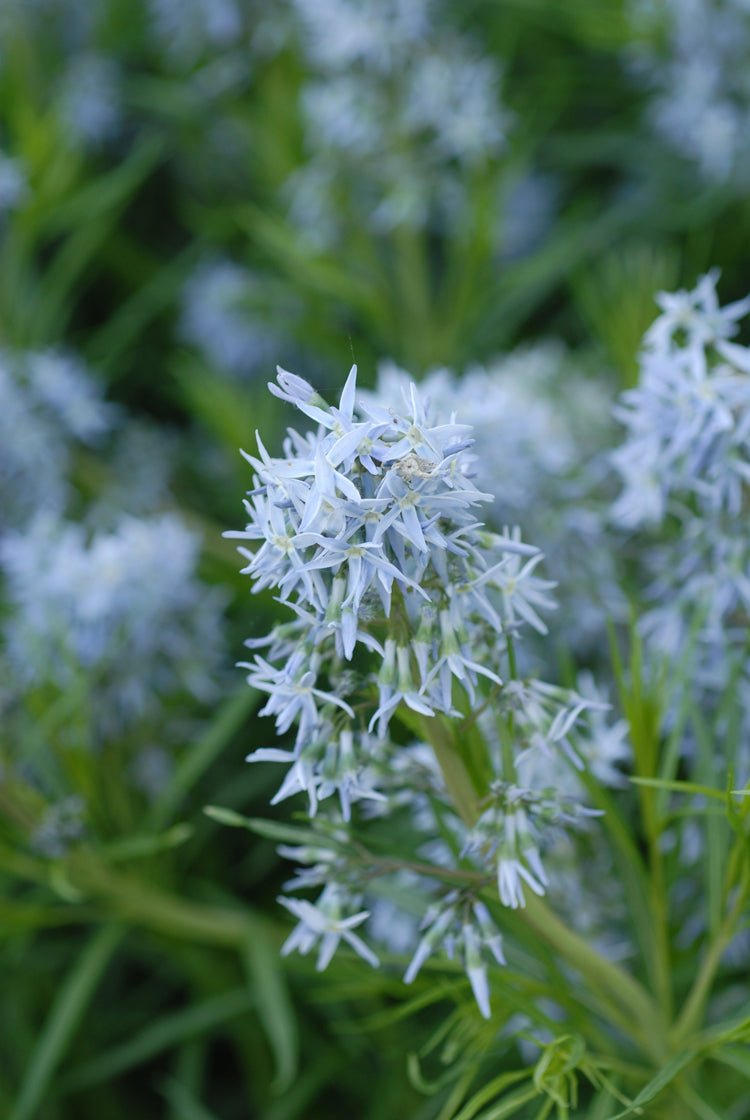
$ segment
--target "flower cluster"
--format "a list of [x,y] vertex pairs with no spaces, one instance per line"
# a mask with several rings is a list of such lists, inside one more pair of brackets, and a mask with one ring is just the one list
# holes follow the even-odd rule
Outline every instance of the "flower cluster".
[[[570,636],[575,648],[586,651],[603,644],[604,618],[623,615],[623,600],[616,584],[612,550],[608,548],[605,500],[596,496],[599,476],[598,456],[610,440],[609,401],[603,381],[583,376],[561,343],[550,339],[497,358],[486,367],[472,366],[459,377],[447,369],[432,370],[422,381],[421,390],[430,407],[472,426],[474,469],[493,482],[493,502],[486,515],[496,528],[519,523],[549,559],[547,567],[557,583],[558,628]],[[409,376],[391,362],[379,365],[377,387],[363,399],[381,403],[399,397],[409,386]],[[535,643],[534,656],[544,656],[544,643]]]
[[337,743],[338,770],[356,769],[361,734],[353,744],[359,678],[339,671],[361,646],[380,660],[372,680],[378,696],[365,731],[383,741],[393,713],[401,702],[418,715],[457,714],[456,683],[472,705],[481,678],[500,686],[506,635],[516,629],[516,614],[541,624],[531,606],[549,585],[534,574],[529,561],[519,568],[518,557],[539,559],[539,551],[514,537],[485,532],[477,524],[475,507],[490,496],[481,493],[462,468],[462,456],[469,445],[467,424],[433,424],[414,386],[403,414],[375,405],[364,405],[362,419],[355,412],[356,370],[352,369],[337,408],[329,408],[307,382],[281,370],[274,391],[321,425],[324,435],[289,433],[283,458],[271,458],[259,440],[260,457],[246,456],[256,472],[256,485],[246,502],[249,524],[228,536],[263,543],[254,554],[241,546],[257,590],[275,586],[297,616],[249,646],[269,646],[269,655],[247,663],[250,683],[271,695],[264,712],[275,715],[280,734],[297,722],[295,778],[309,792],[313,807],[333,743]]
[[517,787],[509,783],[495,782],[491,787],[486,806],[467,838],[462,854],[481,853],[484,862],[495,864],[500,901],[513,909],[524,906],[523,884],[541,897],[549,881],[540,856],[540,844],[545,831],[552,828],[578,824],[579,818],[597,814],[574,801],[564,803],[551,787],[541,792]]
[[642,33],[631,49],[631,62],[636,76],[653,91],[649,111],[654,127],[682,156],[697,163],[704,178],[710,181],[734,180],[741,185],[750,167],[746,140],[750,119],[750,78],[746,61],[750,47],[750,10],[745,0],[665,0],[657,5],[645,0],[629,0],[630,18],[635,30]]
[[284,344],[281,332],[271,324],[282,319],[288,324],[299,312],[285,289],[275,288],[269,277],[256,273],[228,259],[217,258],[202,261],[191,275],[183,288],[180,333],[183,339],[198,348],[207,362],[220,373],[237,377],[250,377],[257,373]]
[[311,72],[300,93],[305,129],[312,155],[288,181],[291,217],[314,243],[336,241],[341,235],[341,222],[334,203],[342,181],[353,177],[366,207],[363,216],[373,232],[382,232],[403,224],[419,229],[434,220],[457,225],[464,210],[465,170],[487,165],[504,151],[512,119],[499,96],[500,74],[497,66],[467,34],[437,29],[433,4],[427,0],[354,3],[350,0],[294,0],[291,31]]
[[691,655],[695,685],[713,691],[724,687],[737,666],[737,652],[744,660],[745,636],[750,609],[750,554],[744,522],[750,483],[750,349],[731,340],[739,320],[750,311],[750,297],[720,308],[716,291],[717,272],[703,276],[693,291],[659,295],[662,312],[644,337],[639,387],[624,393],[616,415],[626,429],[625,441],[611,456],[624,488],[612,509],[613,518],[623,529],[652,531],[648,549],[639,544],[639,557],[650,573],[649,606],[640,623],[649,648],[658,656],[675,660]]
[[167,692],[185,688],[204,698],[211,694],[211,680],[221,649],[222,593],[208,593],[195,576],[199,540],[171,513],[144,520],[124,517],[112,532],[97,532],[89,541],[83,525],[39,516],[24,532],[7,532],[0,542],[0,565],[10,612],[4,626],[7,662],[6,669],[22,689],[52,685],[61,690],[71,689],[83,673],[96,682],[94,731],[128,726]]
[[233,0],[190,0],[178,3],[173,0],[146,0],[152,33],[156,41],[172,59],[179,62],[188,68],[192,66],[208,52],[225,50],[233,46],[241,36],[243,24],[240,6]]
[[485,904],[479,901],[460,897],[459,892],[451,891],[438,903],[428,909],[419,928],[425,931],[404,976],[404,983],[411,983],[424,963],[437,947],[442,945],[451,960],[457,949],[463,959],[463,966],[469,979],[476,1002],[484,1018],[490,1019],[489,987],[483,953],[489,953],[498,965],[506,964],[502,949],[502,938]]
[[720,309],[715,288],[718,272],[705,275],[692,292],[664,293],[657,298],[663,312],[645,335],[639,386],[624,393],[615,414],[627,431],[626,443],[611,456],[625,487],[611,514],[623,528],[661,523],[670,512],[678,514],[687,500],[702,516],[737,515],[742,507],[743,491],[749,480],[747,463],[750,446],[747,413],[750,402],[750,351],[727,340],[737,332],[736,322],[750,310],[750,297]]
[[21,527],[38,511],[62,511],[67,497],[66,478],[72,450],[76,443],[95,444],[110,427],[116,410],[102,400],[102,393],[87,370],[72,356],[52,351],[14,353],[0,352],[0,504],[3,510],[3,528]]
[[[374,878],[409,872],[410,860],[379,864],[348,839],[352,829],[398,815],[411,839],[410,858],[419,860],[419,897],[431,905],[406,979],[411,981],[428,955],[439,947],[460,955],[482,1015],[489,1015],[489,991],[483,952],[502,962],[499,933],[478,892],[496,880],[503,906],[524,906],[523,886],[542,894],[548,880],[539,855],[549,830],[578,824],[588,813],[573,797],[557,802],[552,791],[518,788],[515,769],[528,757],[557,755],[573,768],[582,764],[571,739],[585,710],[605,705],[538,680],[517,678],[515,648],[526,628],[547,633],[541,614],[552,606],[549,581],[536,574],[542,553],[522,541],[518,529],[497,533],[483,527],[477,511],[492,500],[474,482],[471,427],[452,416],[442,423],[412,383],[394,408],[365,393],[358,401],[354,366],[336,406],[329,406],[308,382],[281,369],[271,391],[319,425],[315,433],[289,429],[281,457],[271,457],[258,436],[258,455],[245,454],[255,473],[246,502],[247,527],[225,535],[257,546],[239,545],[256,590],[273,589],[294,615],[247,645],[264,651],[245,663],[249,683],[269,695],[262,714],[275,716],[278,734],[295,733],[290,747],[259,747],[248,760],[287,763],[288,770],[274,801],[304,791],[321,843],[282,851],[306,866],[288,887],[324,887],[316,903],[283,901],[300,921],[285,948],[306,952],[320,942],[319,967],[325,967],[341,939],[370,961],[372,953],[353,930],[366,922],[369,912],[361,907]],[[459,808],[452,797],[449,756],[461,759],[463,748],[447,729],[466,720],[482,779]],[[440,873],[467,878],[467,885],[444,894]],[[425,858],[435,865],[439,887],[424,891]],[[400,746],[403,728],[425,741]]]
[[60,111],[71,140],[75,145],[95,147],[116,138],[122,127],[123,121],[122,88],[123,78],[117,63],[111,58],[90,51],[76,54],[72,57],[61,80],[58,94]]

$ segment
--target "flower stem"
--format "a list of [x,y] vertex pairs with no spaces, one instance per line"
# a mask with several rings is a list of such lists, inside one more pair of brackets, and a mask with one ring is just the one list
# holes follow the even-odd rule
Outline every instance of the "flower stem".
[[520,917],[559,954],[578,969],[593,990],[605,990],[632,1019],[634,1040],[655,1060],[664,1061],[668,1055],[667,1044],[667,1029],[658,1006],[644,987],[617,964],[596,951],[591,945],[557,916],[544,901],[529,893]]
[[730,912],[726,917],[719,931],[711,942],[683,1007],[676,1021],[672,1034],[673,1049],[679,1049],[689,1034],[698,1027],[700,1018],[723,953],[735,932],[737,920],[746,902],[748,893],[748,883],[746,875]]
[[[662,1061],[667,1057],[667,1028],[660,1009],[643,986],[618,965],[598,952],[554,913],[546,903],[532,895],[518,915],[562,957],[577,968],[593,991],[606,991],[633,1022],[632,1036],[634,1041],[654,1059]],[[435,717],[422,719],[422,733],[433,748],[456,809],[466,826],[472,828],[480,814],[478,795],[449,728],[444,721]]]

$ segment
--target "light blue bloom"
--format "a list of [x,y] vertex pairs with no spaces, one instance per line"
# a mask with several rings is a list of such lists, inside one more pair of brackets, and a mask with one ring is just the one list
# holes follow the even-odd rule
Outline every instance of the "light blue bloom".
[[[515,678],[508,642],[525,629],[545,630],[538,611],[550,607],[549,582],[535,575],[542,554],[514,529],[499,533],[484,528],[477,515],[492,499],[472,479],[476,463],[470,425],[440,417],[414,384],[391,403],[357,399],[355,368],[351,369],[337,406],[330,406],[309,382],[280,368],[273,392],[316,424],[318,430],[301,434],[289,428],[281,457],[272,457],[258,438],[258,455],[244,455],[254,470],[246,530],[227,535],[255,544],[255,552],[241,545],[256,587],[273,588],[295,616],[247,646],[268,651],[245,663],[251,683],[269,695],[261,714],[274,716],[279,734],[294,733],[293,747],[260,747],[248,760],[284,763],[288,768],[273,803],[303,792],[318,830],[403,812],[413,824],[416,857],[452,869],[463,855],[493,870],[504,906],[524,905],[523,887],[543,893],[548,880],[539,855],[546,829],[576,823],[590,812],[575,800],[495,780],[482,803],[485,811],[471,834],[450,806],[439,765],[426,765],[420,746],[398,747],[388,737],[393,717],[465,716],[467,710],[496,720],[489,742],[489,765],[502,773],[497,727],[514,724],[514,755],[563,756],[571,766],[581,766],[577,746],[583,714],[599,702],[537,680]],[[472,892],[453,893],[425,917],[424,932],[406,974],[409,982],[436,947],[459,952],[482,1016],[490,1016],[486,953],[503,962],[501,939],[489,913]],[[330,884],[334,910],[321,917],[310,903],[288,906],[301,919],[290,944],[306,953],[321,937],[323,968],[339,941],[339,891],[345,883],[347,900],[363,886],[362,867],[344,855],[351,846],[344,837],[342,854],[298,858],[311,865],[291,885]]]
[[467,224],[469,207],[465,168],[490,167],[503,153],[515,119],[501,101],[501,67],[469,33],[433,20],[433,4],[424,0],[366,0],[360,4],[349,0],[295,0],[284,36],[296,40],[309,72],[299,97],[309,158],[290,175],[285,188],[291,220],[297,225],[308,247],[324,248],[343,239],[348,222],[363,222],[377,237],[404,224],[416,228],[432,225],[441,231]]
[[677,156],[697,164],[701,175],[709,183],[731,182],[743,191],[750,162],[746,141],[750,119],[750,84],[747,73],[747,59],[750,46],[750,10],[745,0],[664,0],[658,4],[630,0],[626,6],[633,37],[627,56],[634,78],[651,92],[645,113],[652,127],[672,148]]
[[239,39],[242,31],[242,16],[235,0],[147,0],[152,31],[155,38],[169,56],[186,66],[194,65],[207,52],[220,51],[229,47]]
[[426,931],[423,935],[404,975],[404,983],[411,984],[425,962],[441,946],[451,960],[458,953],[468,977],[480,1012],[485,1019],[491,1018],[489,982],[483,956],[487,951],[498,964],[505,964],[501,936],[484,904],[453,891],[428,909],[420,928]]
[[57,92],[57,99],[61,116],[74,143],[78,145],[98,146],[115,138],[122,127],[122,75],[117,64],[113,59],[90,52],[72,54]]
[[5,213],[22,205],[28,197],[30,192],[28,180],[23,161],[18,158],[12,158],[0,150],[0,221]]
[[336,694],[315,687],[318,671],[318,660],[313,651],[303,645],[297,648],[282,667],[274,667],[257,654],[253,663],[240,663],[242,667],[249,668],[248,683],[258,689],[269,693],[269,700],[261,711],[262,715],[276,714],[277,718],[277,731],[282,734],[298,722],[297,740],[298,746],[304,744],[308,737],[317,731],[319,724],[319,702],[333,705],[342,709],[353,719],[354,713],[349,705]]
[[750,455],[750,383],[746,371],[747,349],[725,341],[736,332],[736,321],[750,311],[750,297],[721,309],[714,290],[719,274],[715,271],[703,277],[694,291],[659,295],[663,312],[645,335],[638,387],[623,393],[615,414],[626,429],[626,441],[610,456],[626,487],[613,507],[612,517],[624,527],[661,523],[667,514],[680,511],[686,501],[693,501],[704,516],[739,515],[749,474],[747,464]]
[[374,967],[379,965],[378,958],[353,930],[367,920],[370,911],[361,911],[345,916],[345,910],[351,907],[345,892],[335,884],[329,882],[315,904],[295,898],[280,897],[278,901],[298,919],[298,924],[284,943],[281,950],[282,955],[287,955],[296,949],[304,956],[319,942],[319,950],[316,969],[321,972],[327,967],[342,939],[353,948],[359,956]]
[[29,841],[32,849],[50,859],[57,859],[65,855],[71,846],[85,835],[85,817],[86,805],[84,800],[80,795],[74,794],[63,798],[46,806],[41,817],[32,832]]
[[65,690],[85,677],[89,680],[96,727],[121,728],[152,712],[160,696],[187,689],[206,701],[215,694],[214,676],[222,651],[222,617],[224,598],[220,591],[208,589],[195,575],[200,542],[176,515],[166,514],[149,519],[121,518],[115,529],[88,534],[82,525],[39,516],[25,531],[8,533],[0,541],[0,564],[10,611],[3,628],[11,676],[18,691],[46,685]]
[[367,70],[389,73],[406,61],[431,30],[430,10],[433,0],[312,0],[291,0],[298,17],[304,37],[303,47],[309,58],[325,72],[347,72],[357,63],[363,64]]
[[[607,539],[609,511],[602,484],[606,474],[605,463],[596,457],[611,444],[610,402],[603,379],[584,376],[578,361],[556,340],[547,340],[497,357],[485,367],[471,366],[459,376],[444,368],[429,372],[420,384],[420,394],[432,411],[471,425],[473,444],[461,458],[463,472],[492,481],[493,505],[484,515],[495,529],[516,524],[546,555],[545,573],[556,581],[557,625],[577,651],[589,658],[593,647],[605,646],[604,618],[624,616],[627,607],[617,585],[613,544]],[[409,393],[409,376],[390,362],[379,364],[377,389],[361,397],[386,410],[389,402]],[[526,589],[539,593],[539,597],[528,602],[537,617],[533,628],[543,634],[546,612],[552,608],[551,582],[544,583],[536,567],[539,557],[524,570],[524,586],[513,589],[521,600]],[[528,643],[518,651],[524,663],[545,656],[545,643]],[[512,566],[505,565],[506,588],[510,587]]]
[[182,311],[178,327],[180,336],[200,351],[208,364],[221,373],[238,378],[252,378],[267,367],[272,367],[280,352],[284,352],[287,345],[282,334],[273,324],[282,316],[287,324],[297,315],[287,293],[276,290],[270,278],[260,275],[233,261],[220,257],[203,260],[189,277],[182,290]]
[[76,443],[96,445],[112,426],[118,414],[117,409],[103,401],[103,394],[85,367],[71,356],[53,351],[33,352],[0,351],[0,502],[3,512],[2,530],[24,526],[37,512],[62,513],[68,494],[70,465]]

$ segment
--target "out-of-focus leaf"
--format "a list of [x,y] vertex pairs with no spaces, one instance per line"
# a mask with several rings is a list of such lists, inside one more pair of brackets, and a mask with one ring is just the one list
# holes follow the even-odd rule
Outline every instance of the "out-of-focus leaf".
[[201,736],[185,751],[168,783],[153,803],[148,813],[147,824],[156,831],[166,824],[183,799],[215,760],[260,701],[260,694],[248,686],[244,686],[220,706],[211,722]]
[[168,850],[184,843],[193,835],[193,827],[185,821],[175,825],[165,832],[155,835],[132,835],[103,846],[99,849],[99,853],[104,859],[114,862],[146,857],[161,851]]
[[[311,844],[318,847],[329,842],[328,838],[311,830],[275,821],[258,818],[249,818],[231,809],[215,806],[205,806],[204,813],[216,822],[233,827],[244,828],[256,834],[275,841],[298,844]],[[331,839],[330,844],[336,843]]]
[[174,1120],[219,1120],[215,1113],[210,1111],[190,1093],[188,1089],[178,1081],[174,1079],[169,1079],[162,1084],[161,1091],[171,1107]]
[[71,1070],[62,1080],[60,1088],[64,1092],[76,1091],[120,1075],[189,1039],[211,1032],[226,1022],[246,1012],[252,1007],[253,997],[244,986],[200,1002],[192,1003],[180,1011],[167,1015],[147,1025],[122,1044],[112,1048],[93,1060]]
[[243,959],[256,1002],[256,1008],[275,1059],[276,1069],[274,1088],[279,1092],[286,1090],[293,1082],[297,1072],[298,1052],[298,1036],[297,1023],[282,969],[279,962],[278,947],[259,934],[248,941],[242,952]]
[[45,1098],[52,1078],[81,1020],[102,976],[125,932],[121,925],[108,925],[97,931],[88,943],[64,982],[41,1032],[9,1120],[33,1120]]
[[664,1088],[668,1086],[696,1057],[696,1051],[692,1049],[684,1049],[672,1057],[658,1073],[637,1095],[628,1108],[607,1119],[610,1120],[622,1120],[626,1117],[633,1115],[640,1115],[644,1112],[642,1106],[654,1100]]

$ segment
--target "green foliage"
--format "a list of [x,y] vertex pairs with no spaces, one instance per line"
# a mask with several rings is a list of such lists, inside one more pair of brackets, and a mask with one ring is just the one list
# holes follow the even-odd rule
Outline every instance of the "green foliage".
[[[11,1120],[240,1120],[303,1120],[353,1115],[358,1120],[573,1120],[750,1116],[747,979],[726,953],[744,928],[750,883],[750,797],[714,772],[713,728],[688,699],[671,727],[664,720],[680,666],[647,680],[635,631],[617,638],[631,652],[612,667],[634,750],[632,782],[621,798],[589,782],[592,804],[603,812],[600,836],[624,887],[633,957],[616,962],[591,947],[540,901],[503,916],[509,965],[492,969],[493,1019],[480,1022],[464,972],[454,963],[428,963],[411,989],[401,983],[405,960],[386,952],[382,971],[365,975],[346,951],[319,977],[311,960],[278,956],[289,927],[274,899],[287,874],[275,846],[319,841],[283,807],[267,815],[277,776],[272,765],[244,770],[243,756],[273,739],[256,694],[224,671],[212,699],[170,694],[150,720],[97,741],[92,713],[101,681],[80,672],[64,691],[43,683],[16,697],[0,681],[0,971],[2,975],[0,1115]],[[33,6],[12,0],[0,15],[0,151],[23,167],[29,191],[0,215],[0,349],[77,350],[117,405],[179,443],[166,498],[202,536],[201,578],[226,589],[229,642],[234,655],[279,612],[269,592],[251,600],[236,577],[234,550],[219,539],[246,486],[236,449],[254,450],[254,429],[281,438],[282,409],[262,390],[274,361],[236,374],[186,336],[183,292],[200,261],[231,260],[273,287],[256,329],[284,337],[315,384],[336,388],[354,357],[371,383],[377,360],[390,356],[418,377],[433,365],[466,366],[522,342],[558,334],[578,350],[581,364],[633,385],[638,342],[654,315],[653,292],[692,280],[711,263],[720,265],[728,296],[745,294],[750,205],[745,188],[702,181],[643,124],[643,92],[625,77],[619,61],[634,35],[622,0],[521,0],[446,5],[445,34],[468,31],[503,71],[502,92],[515,122],[508,148],[475,168],[450,160],[450,171],[467,198],[464,223],[372,227],[360,218],[370,196],[350,170],[331,185],[343,234],[326,245],[304,236],[289,216],[288,181],[310,155],[300,103],[308,65],[291,35],[276,50],[260,4],[243,5],[249,34],[236,49],[207,42],[183,59],[150,34],[148,4],[106,0],[75,49],[75,0]],[[87,145],[74,139],[60,93],[68,55],[96,53],[116,62],[122,86],[122,125],[106,142]],[[450,773],[459,806],[470,816],[483,762],[476,729],[406,713],[400,732],[425,736]],[[679,939],[685,909],[669,909],[681,872],[675,852],[688,823],[702,832],[699,885],[707,900],[708,924],[701,945]],[[109,445],[75,452],[68,514],[91,518],[118,468]],[[56,851],[36,842],[46,814],[70,798],[85,803],[80,831]],[[551,185],[551,220],[533,219],[527,244],[513,248],[520,202],[536,177]],[[133,761],[142,747],[163,747],[169,772],[151,795],[133,780]],[[698,757],[696,781],[680,771],[681,735],[689,724]],[[723,727],[737,727],[738,693],[716,717]]]

